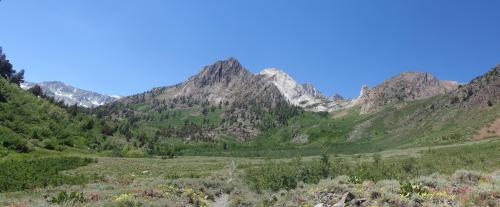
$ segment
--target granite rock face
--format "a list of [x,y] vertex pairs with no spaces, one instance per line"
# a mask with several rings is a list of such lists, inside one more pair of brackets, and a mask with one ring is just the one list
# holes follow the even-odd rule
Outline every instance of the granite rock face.
[[287,101],[293,105],[301,107],[306,110],[319,112],[320,111],[332,111],[337,110],[343,108],[344,100],[332,100],[327,98],[317,89],[313,85],[308,83],[300,84],[296,81],[289,75],[285,72],[279,69],[275,68],[267,68],[262,71],[259,74],[275,85],[287,100]]
[[452,81],[443,81],[439,80],[432,74],[424,72],[404,72],[385,81],[381,84],[373,88],[363,87],[360,93],[360,97],[356,100],[356,104],[361,105],[361,112],[364,113],[375,111],[388,104],[405,101],[425,99],[438,95],[451,92],[457,89],[459,85],[458,82]]

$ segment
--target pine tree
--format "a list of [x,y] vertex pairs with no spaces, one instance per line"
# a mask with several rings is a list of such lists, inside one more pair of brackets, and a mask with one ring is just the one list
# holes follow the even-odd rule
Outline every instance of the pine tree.
[[19,71],[21,72],[16,72],[16,70],[14,70],[12,65],[6,57],[6,56],[3,52],[2,48],[0,46],[0,76],[8,80],[13,83],[19,85],[24,82],[24,70]]
[[202,115],[204,116],[208,116],[209,111],[205,106],[202,110]]
[[29,89],[28,91],[30,92],[34,95],[38,97],[42,97],[43,96],[43,92],[42,88],[38,85],[35,85],[35,86]]

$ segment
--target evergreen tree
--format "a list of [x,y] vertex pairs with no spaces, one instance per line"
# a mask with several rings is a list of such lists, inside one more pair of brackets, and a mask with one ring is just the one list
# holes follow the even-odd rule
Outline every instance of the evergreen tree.
[[0,88],[0,103],[5,102],[7,101],[5,100],[7,100],[5,95],[4,94]]
[[204,116],[208,116],[209,111],[205,106],[202,110],[202,115]]
[[34,95],[38,97],[42,97],[43,95],[43,91],[39,85],[35,85],[35,86],[29,89],[28,91],[32,93]]
[[6,57],[6,56],[3,52],[2,48],[0,46],[0,76],[6,79],[15,84],[20,85],[20,83],[24,82],[24,70],[19,71],[21,72],[16,72],[16,70],[14,70],[12,65]]

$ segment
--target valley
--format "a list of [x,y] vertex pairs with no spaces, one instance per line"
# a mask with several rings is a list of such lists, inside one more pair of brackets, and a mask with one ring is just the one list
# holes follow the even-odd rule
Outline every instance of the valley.
[[[233,57],[202,67],[199,73],[176,85],[153,88],[146,92],[118,98],[100,95],[57,82],[64,88],[22,84],[24,75],[16,71],[2,53],[1,71],[7,71],[0,80],[0,206],[302,206],[497,206],[500,201],[500,142],[497,131],[500,114],[500,66],[466,84],[440,80],[427,72],[403,72],[372,88],[364,87],[357,98],[345,99],[339,95],[329,98],[309,84],[300,84],[283,71],[275,68],[252,74]],[[105,102],[90,106],[84,103],[102,98]],[[74,96],[73,92],[78,93],[78,99],[66,99]],[[64,91],[64,98],[53,95]]]
[[[165,159],[160,157],[134,158],[103,157],[79,152],[65,152],[63,156],[90,157],[97,161],[86,166],[63,172],[63,174],[77,176],[97,173],[104,176],[86,184],[54,186],[16,192],[0,193],[1,205],[16,205],[45,206],[57,204],[67,206],[137,206],[175,206],[180,204],[198,206],[214,206],[221,199],[227,199],[227,206],[249,205],[254,206],[264,205],[313,206],[322,202],[337,202],[334,198],[325,200],[324,194],[334,197],[340,197],[346,192],[352,193],[350,201],[362,200],[365,205],[381,205],[387,202],[396,205],[413,205],[416,201],[431,206],[438,205],[442,202],[458,204],[462,203],[488,205],[495,201],[500,176],[497,171],[500,159],[496,151],[500,145],[497,138],[479,141],[445,146],[416,148],[409,150],[391,150],[374,153],[366,153],[350,155],[337,154],[328,156],[327,165],[321,156],[270,159],[257,157],[251,158],[199,156],[184,156],[171,159]],[[421,183],[426,190],[421,192],[406,191],[412,196],[401,196],[400,180],[412,179],[415,184]],[[81,192],[81,197],[60,196],[62,192],[69,195],[73,192]],[[313,170],[308,173],[302,172],[305,168]],[[373,197],[374,193],[381,197]],[[63,200],[57,201],[58,196]],[[291,189],[285,191],[278,189]]]

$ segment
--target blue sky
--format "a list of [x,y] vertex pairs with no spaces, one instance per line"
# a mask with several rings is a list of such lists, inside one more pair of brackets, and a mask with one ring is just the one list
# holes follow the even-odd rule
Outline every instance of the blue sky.
[[1,0],[0,5],[0,44],[17,69],[26,69],[26,80],[35,81],[60,80],[81,88],[108,94],[127,95],[144,91],[157,86],[171,85],[182,81],[199,71],[201,67],[220,59],[235,57],[250,71],[257,72],[266,67],[278,67],[286,71],[300,82],[311,82],[328,96],[336,92],[352,97],[357,95],[362,84],[373,86],[402,71],[426,71],[436,74],[439,78],[467,82],[500,63],[500,1],[488,0],[475,1],[445,0],[254,0],[73,0]]

